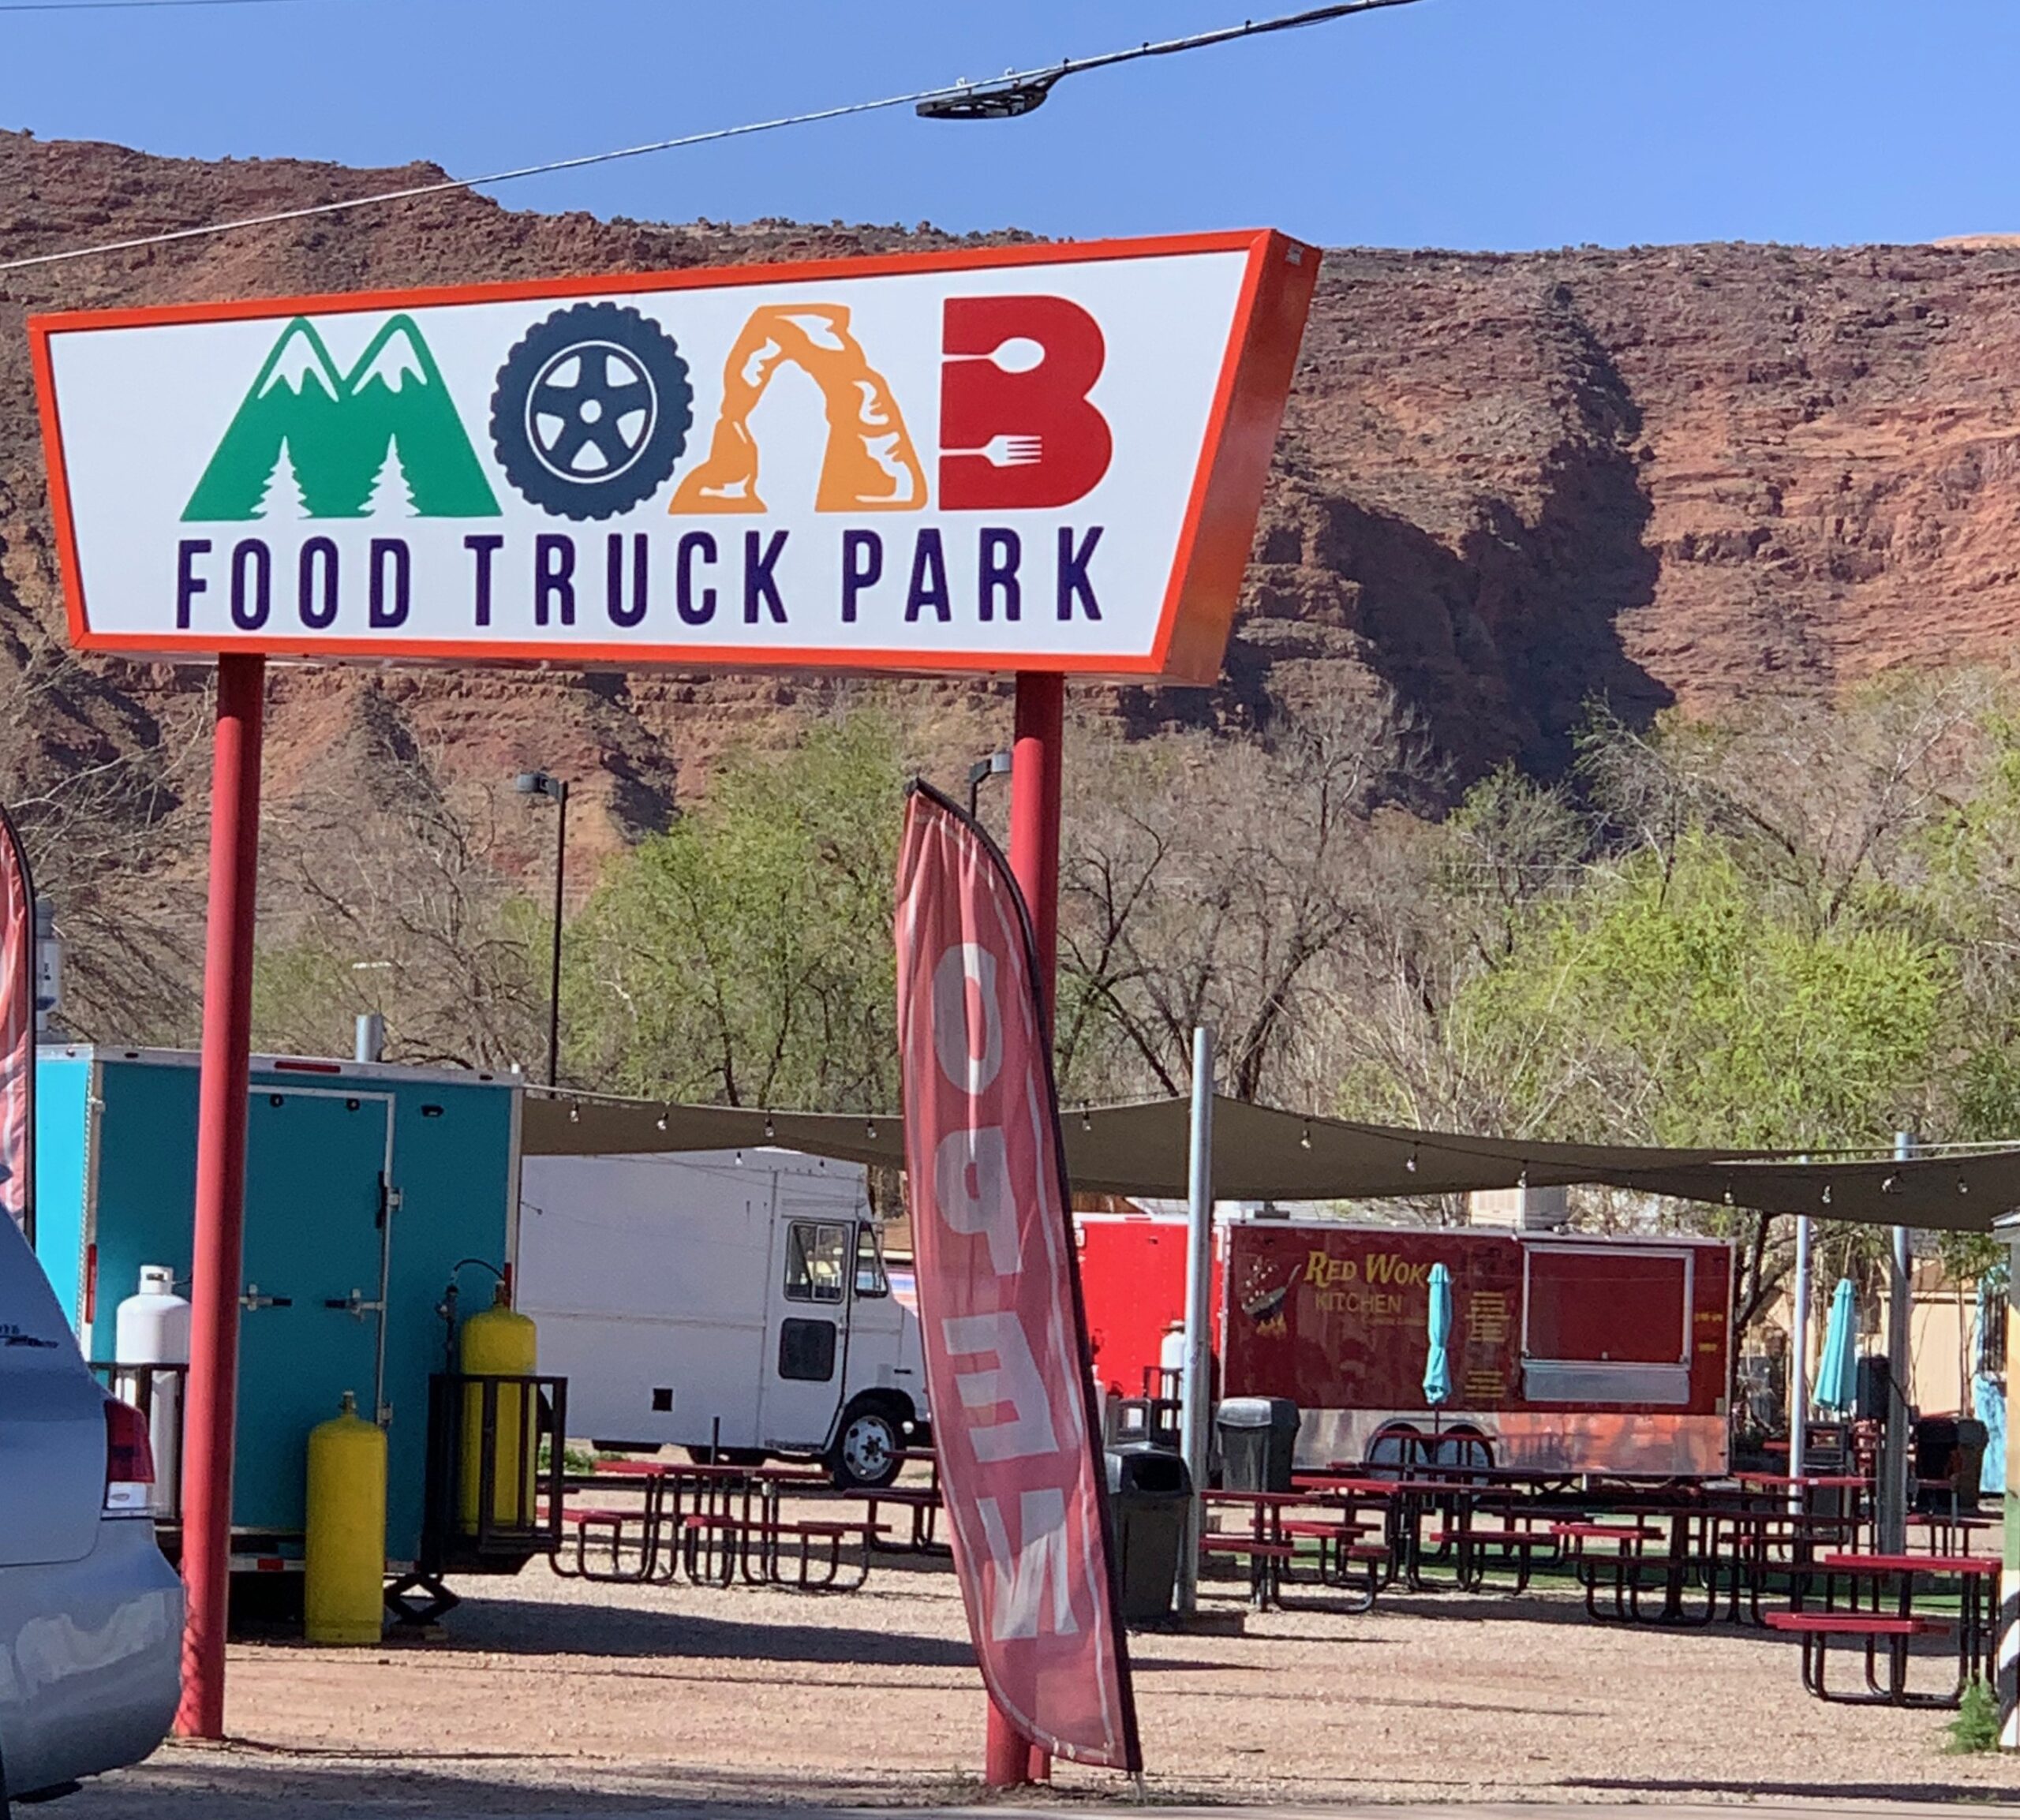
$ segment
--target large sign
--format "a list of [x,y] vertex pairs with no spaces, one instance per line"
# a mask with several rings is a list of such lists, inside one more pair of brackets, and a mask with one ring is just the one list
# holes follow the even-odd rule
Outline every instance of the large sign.
[[1008,247],[879,259],[45,316],[30,323],[73,641],[82,648],[181,658],[231,651],[372,659],[951,671],[1040,669],[1210,682],[1217,674],[1316,273],[1317,253],[1270,233],[1081,245]]
[[982,1676],[997,1706],[1026,1739],[1069,1759],[1135,1772],[1142,1767],[1128,1663],[1107,1542],[1105,1489],[1046,1026],[1025,907],[1002,858],[968,820],[938,795],[916,785],[909,799],[899,868],[898,1006],[917,1291],[940,1475],[960,1579]]

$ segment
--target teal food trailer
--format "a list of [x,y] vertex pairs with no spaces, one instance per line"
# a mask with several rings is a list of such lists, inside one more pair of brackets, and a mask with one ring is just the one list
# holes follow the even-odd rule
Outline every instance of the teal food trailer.
[[[460,1287],[466,1311],[488,1306],[494,1280],[511,1270],[518,1211],[521,1097],[517,1078],[320,1059],[254,1057],[251,1075],[233,1514],[234,1569],[298,1566],[305,1519],[306,1436],[352,1392],[361,1413],[377,1412],[388,1433],[388,1568],[401,1573],[420,1560],[428,1487],[430,1377],[452,1368],[449,1341]],[[137,1288],[142,1265],[167,1266],[185,1292],[191,1260],[198,1097],[197,1057],[189,1052],[47,1045],[37,1055],[36,1250],[94,1365],[115,1367],[116,1311]]]

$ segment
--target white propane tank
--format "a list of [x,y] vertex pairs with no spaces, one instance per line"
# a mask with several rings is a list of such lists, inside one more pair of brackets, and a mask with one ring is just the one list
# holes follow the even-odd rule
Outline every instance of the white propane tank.
[[155,1474],[150,1506],[158,1514],[172,1514],[178,1505],[184,1376],[181,1373],[135,1368],[186,1366],[189,1360],[190,1304],[174,1291],[174,1273],[168,1266],[142,1265],[137,1293],[121,1302],[115,1315],[114,1395],[148,1413]]

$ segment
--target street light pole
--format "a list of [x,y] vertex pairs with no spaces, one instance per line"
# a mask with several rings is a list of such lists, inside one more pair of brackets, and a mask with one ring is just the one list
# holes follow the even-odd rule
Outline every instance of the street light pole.
[[974,761],[968,773],[968,813],[971,820],[978,819],[980,792],[984,783],[991,777],[1010,775],[1013,764],[1013,755],[1008,751],[997,749]]
[[550,1089],[557,1084],[559,1030],[567,818],[568,794],[568,782],[543,772],[521,772],[515,779],[514,788],[519,794],[547,797],[556,802],[558,815],[554,873],[548,1056],[546,1080]]

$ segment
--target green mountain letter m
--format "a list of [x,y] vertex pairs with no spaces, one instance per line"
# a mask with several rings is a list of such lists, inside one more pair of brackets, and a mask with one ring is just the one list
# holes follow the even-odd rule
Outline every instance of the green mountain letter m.
[[413,515],[422,517],[496,517],[499,510],[431,353],[413,320],[402,312],[388,319],[349,372],[339,376],[313,323],[297,316],[284,330],[232,420],[181,514],[185,521],[246,521],[286,514],[298,490],[301,512],[311,518],[357,518],[369,515],[374,484],[391,456],[404,478]]

